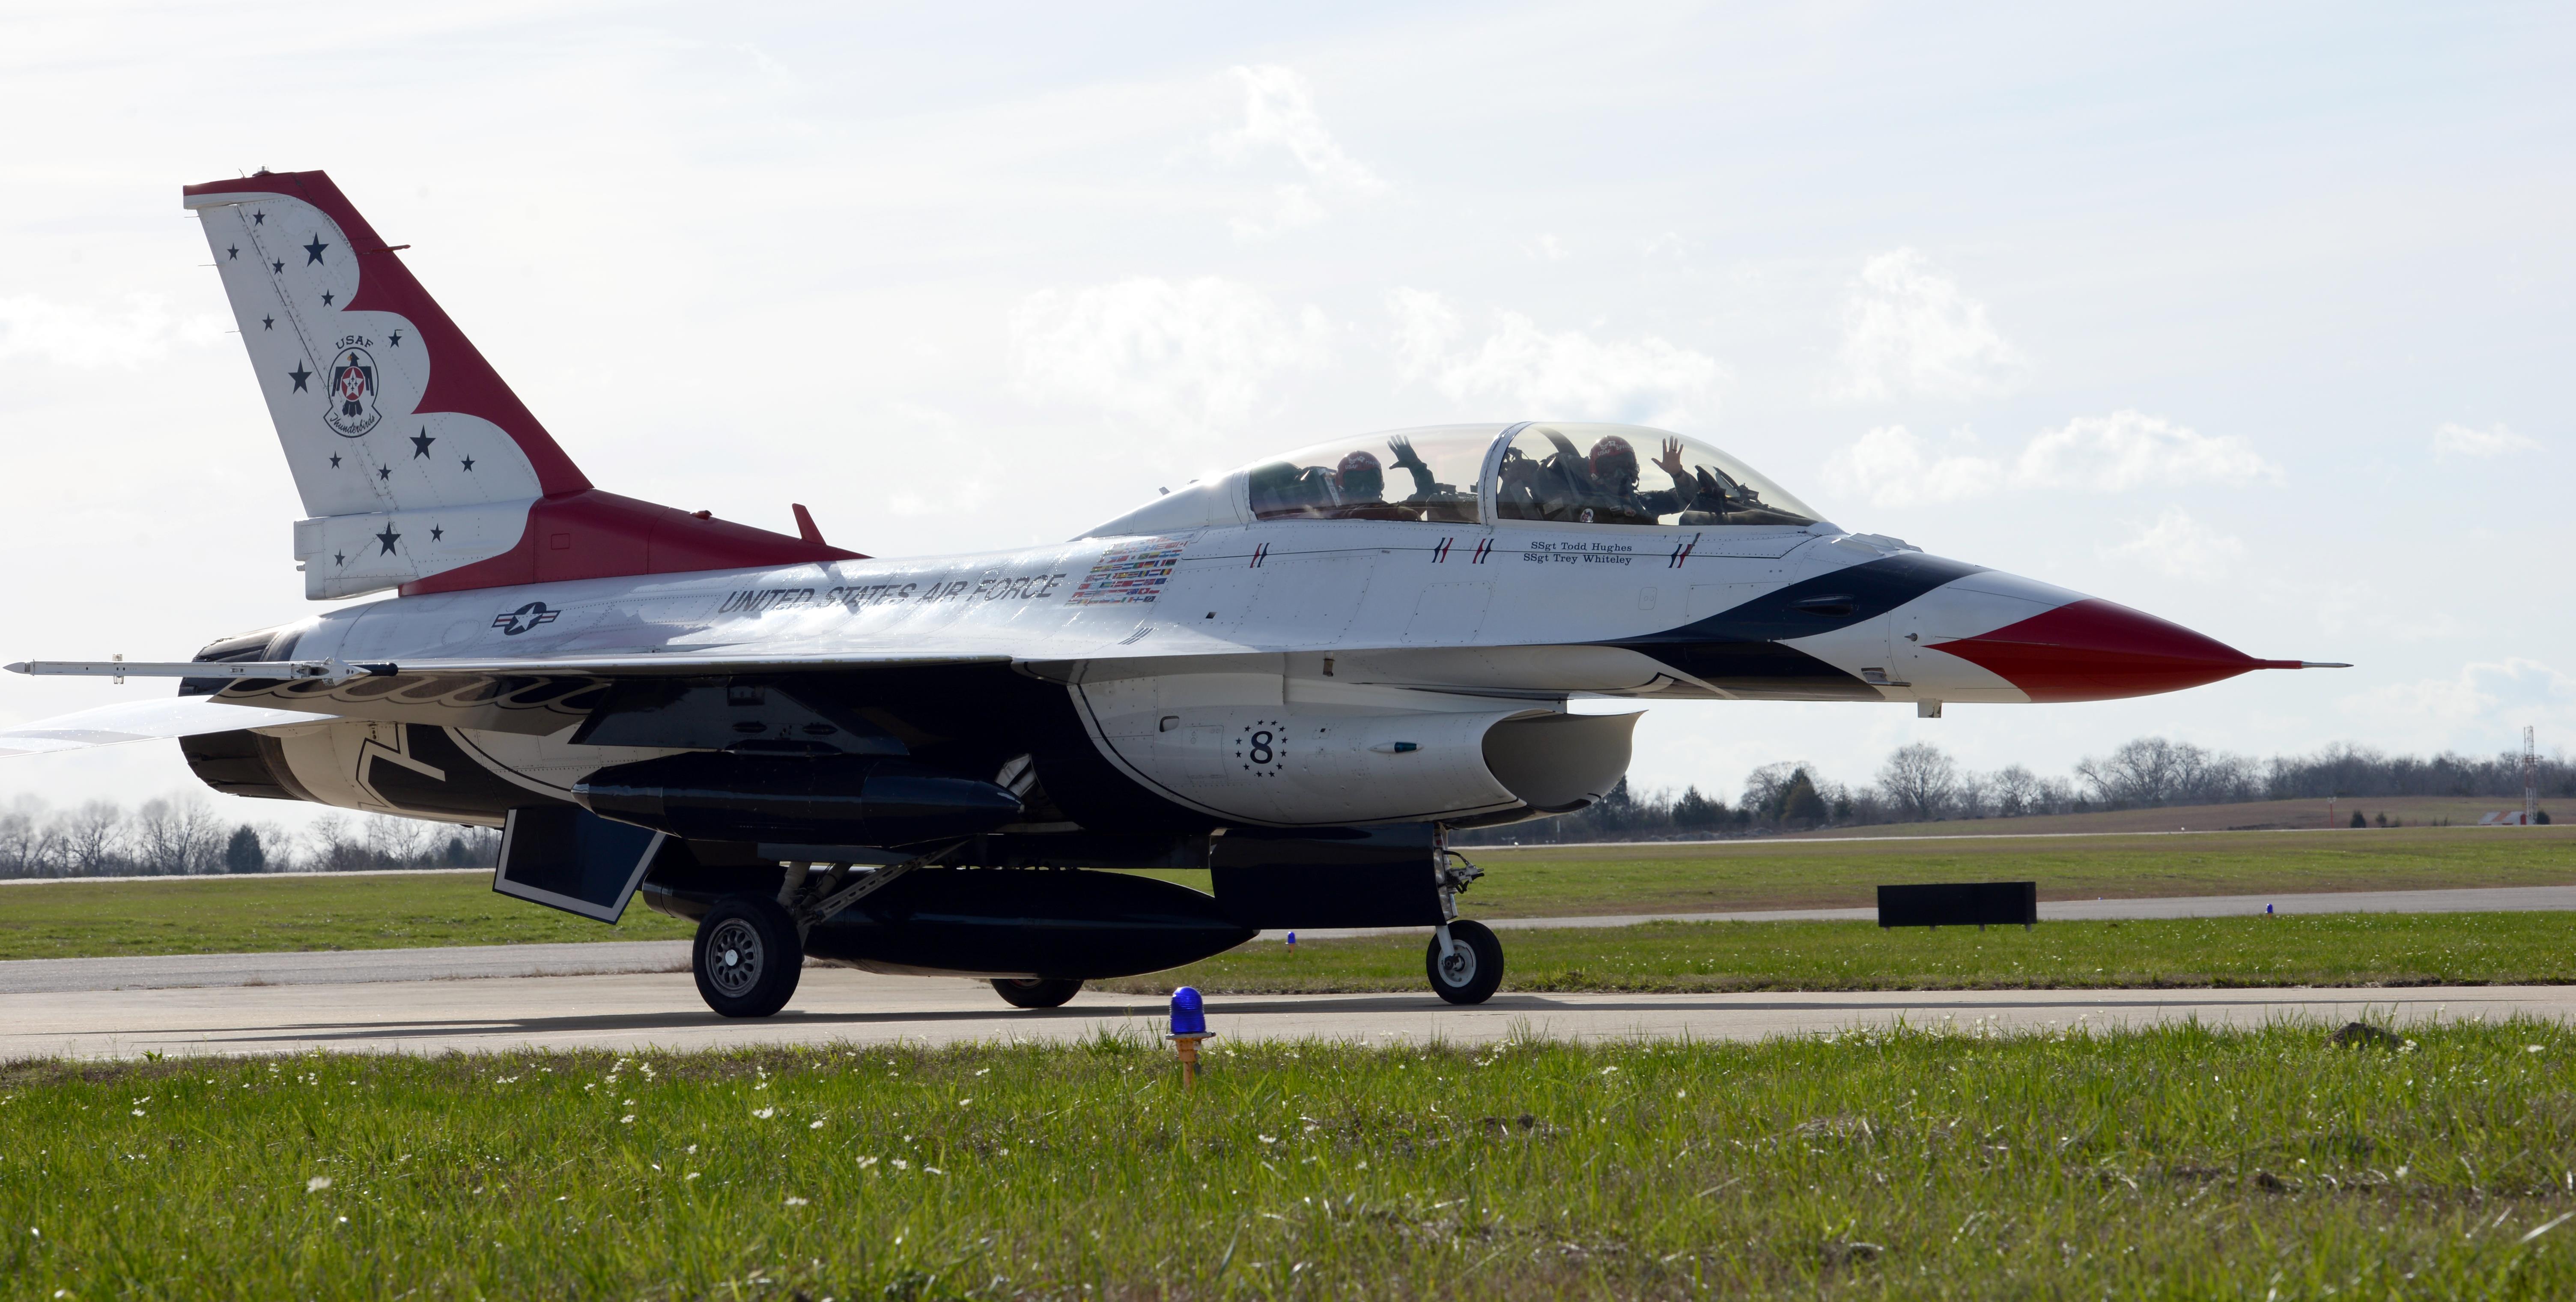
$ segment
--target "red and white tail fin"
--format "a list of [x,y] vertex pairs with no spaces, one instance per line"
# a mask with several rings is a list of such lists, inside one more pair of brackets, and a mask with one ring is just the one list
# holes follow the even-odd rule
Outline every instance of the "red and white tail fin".
[[399,586],[408,594],[570,579],[775,565],[856,557],[819,541],[700,517],[596,490],[403,264],[322,172],[271,173],[184,188],[184,204],[199,215],[308,517],[293,534],[310,599],[340,598]]

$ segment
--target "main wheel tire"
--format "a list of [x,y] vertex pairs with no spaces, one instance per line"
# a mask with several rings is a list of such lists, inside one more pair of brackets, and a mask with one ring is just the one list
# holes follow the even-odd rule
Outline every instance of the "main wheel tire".
[[1484,1002],[1499,988],[1505,969],[1502,948],[1491,930],[1479,922],[1458,919],[1447,926],[1455,950],[1445,962],[1437,933],[1430,939],[1426,954],[1426,969],[1434,992],[1451,1004],[1472,1005]]
[[1006,978],[993,980],[992,985],[1006,1002],[1016,1007],[1027,1009],[1055,1008],[1064,1004],[1080,991],[1084,983],[1081,979]]
[[713,1011],[728,1018],[755,1018],[773,1015],[787,1003],[799,984],[803,959],[802,941],[791,915],[774,900],[754,895],[734,895],[719,900],[701,920],[694,942],[692,967],[699,993]]

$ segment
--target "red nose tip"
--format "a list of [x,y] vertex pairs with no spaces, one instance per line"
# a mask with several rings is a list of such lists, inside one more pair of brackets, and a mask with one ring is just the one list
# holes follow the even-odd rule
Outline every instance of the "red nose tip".
[[2010,681],[2036,702],[2068,702],[2114,699],[2173,691],[2219,681],[2256,669],[2300,667],[2301,661],[2260,660],[2181,626],[2106,600],[2084,599],[1975,637],[1940,643],[1934,649],[1969,660]]

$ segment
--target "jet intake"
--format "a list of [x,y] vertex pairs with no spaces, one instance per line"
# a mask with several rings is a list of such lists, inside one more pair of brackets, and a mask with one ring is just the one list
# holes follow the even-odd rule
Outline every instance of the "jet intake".
[[693,752],[600,769],[573,787],[574,800],[601,816],[695,840],[895,846],[986,832],[1017,820],[1023,811],[1019,798],[995,783],[945,774],[907,760],[860,756],[786,757]]

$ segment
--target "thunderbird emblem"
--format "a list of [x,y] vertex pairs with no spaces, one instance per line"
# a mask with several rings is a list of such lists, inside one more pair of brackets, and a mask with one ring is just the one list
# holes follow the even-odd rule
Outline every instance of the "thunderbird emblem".
[[362,437],[379,423],[377,370],[371,355],[364,348],[346,347],[338,353],[327,377],[325,423],[342,437]]

